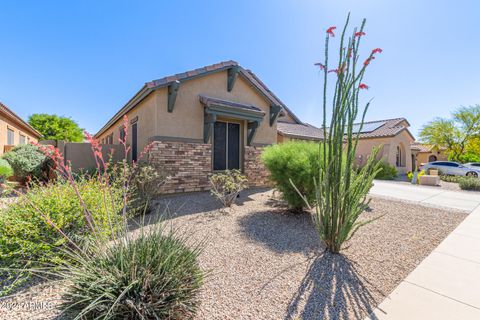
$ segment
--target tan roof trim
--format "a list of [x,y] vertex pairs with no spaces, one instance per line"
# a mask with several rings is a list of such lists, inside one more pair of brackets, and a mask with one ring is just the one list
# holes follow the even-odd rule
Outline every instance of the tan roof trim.
[[15,122],[20,128],[24,129],[24,131],[29,133],[37,139],[42,137],[42,134],[39,132],[25,121],[9,108],[7,106],[0,102],[0,113],[13,122]]
[[136,107],[136,106],[151,93],[156,90],[167,86],[176,81],[185,81],[210,74],[227,70],[232,67],[239,66],[239,75],[253,86],[265,99],[273,104],[279,105],[298,123],[302,123],[280,99],[251,71],[243,68],[236,61],[230,60],[188,71],[171,76],[164,77],[159,79],[148,82],[107,122],[94,136],[97,137],[105,132],[125,114]]

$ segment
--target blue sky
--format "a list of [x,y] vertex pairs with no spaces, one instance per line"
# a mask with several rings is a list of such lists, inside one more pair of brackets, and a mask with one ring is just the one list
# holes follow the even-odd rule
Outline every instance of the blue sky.
[[333,1],[308,0],[178,1],[19,1],[0,1],[0,100],[24,118],[33,113],[54,113],[71,117],[90,132],[96,132],[145,82],[164,76],[231,59],[252,70],[303,120],[317,125],[321,123],[321,78],[313,63],[322,60],[325,29],[331,25],[341,26],[349,10],[354,23],[359,23],[363,17],[368,18],[364,49],[380,47],[385,51],[372,64],[365,81],[370,87],[364,97],[374,99],[367,118],[371,120],[405,116],[412,125],[412,134],[417,135],[421,125],[437,116],[447,116],[458,106],[480,103],[480,3],[474,0],[434,1],[337,0]]

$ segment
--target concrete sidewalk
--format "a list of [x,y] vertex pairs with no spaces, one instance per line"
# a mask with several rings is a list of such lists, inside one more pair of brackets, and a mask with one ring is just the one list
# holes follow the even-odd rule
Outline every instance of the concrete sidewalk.
[[[476,207],[469,215],[411,274],[382,302],[368,319],[394,320],[407,319],[411,320],[420,319],[433,319],[437,320],[448,319],[480,319],[480,207]],[[446,206],[454,208],[465,209],[473,207],[478,203],[480,196],[473,194],[460,195],[460,192],[433,190],[428,188],[404,185],[386,186],[386,190],[380,189],[389,183],[381,182],[375,182],[375,189],[373,193],[401,199]],[[415,190],[415,195],[410,194]]]
[[470,211],[474,210],[478,206],[480,205],[480,192],[456,191],[450,191],[436,187],[419,186],[401,183],[375,180],[370,193],[376,195],[395,198],[420,203],[446,207]]

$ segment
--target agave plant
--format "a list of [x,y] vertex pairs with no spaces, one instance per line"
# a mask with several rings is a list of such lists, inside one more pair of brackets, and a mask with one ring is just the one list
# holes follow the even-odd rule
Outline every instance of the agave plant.
[[[370,221],[358,221],[360,214],[366,209],[369,201],[366,197],[372,185],[373,180],[379,169],[379,163],[376,159],[379,149],[373,150],[365,166],[355,171],[355,156],[360,134],[370,102],[366,103],[360,115],[360,125],[353,125],[361,111],[359,97],[361,90],[365,90],[369,87],[362,82],[367,68],[370,64],[383,49],[378,48],[371,51],[364,62],[360,61],[359,49],[361,40],[365,35],[364,28],[366,20],[364,19],[360,27],[355,29],[347,36],[350,15],[349,14],[340,38],[338,62],[335,69],[329,69],[329,42],[335,35],[335,26],[328,28],[326,33],[324,62],[315,64],[323,71],[323,129],[324,139],[320,147],[319,160],[321,164],[318,176],[315,178],[316,200],[314,219],[319,236],[325,243],[328,250],[334,253],[338,253],[344,243],[350,239],[360,227]],[[330,125],[327,124],[327,112],[328,108],[327,93],[328,83],[332,73],[335,78],[335,89],[331,101]]]

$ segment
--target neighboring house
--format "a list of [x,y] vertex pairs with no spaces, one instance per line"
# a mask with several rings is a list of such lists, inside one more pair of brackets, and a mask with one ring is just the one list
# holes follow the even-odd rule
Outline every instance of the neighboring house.
[[[408,129],[410,125],[405,118],[395,118],[382,120],[365,122],[361,130],[359,143],[357,148],[356,159],[358,165],[364,165],[367,159],[370,154],[373,147],[383,146],[379,154],[379,158],[383,158],[387,162],[393,166],[395,166],[400,174],[404,174],[409,171],[414,170],[416,162],[415,156],[410,147],[415,139]],[[299,140],[318,141],[322,140],[323,134],[323,130],[312,126],[308,124],[294,123],[284,123],[279,120],[278,125],[278,141],[283,142],[291,140]],[[359,124],[355,124],[353,131],[358,132],[359,128]]]
[[196,191],[209,189],[208,177],[212,172],[227,169],[242,169],[248,178],[250,185],[259,186],[268,184],[268,175],[260,160],[263,147],[277,142],[277,118],[296,124],[304,124],[249,70],[245,69],[232,60],[163,78],[146,83],[122,109],[115,114],[95,136],[103,143],[116,145],[123,132],[123,116],[127,114],[129,125],[127,141],[131,148],[130,156],[131,160],[137,160],[140,152],[152,142],[152,148],[148,155],[150,160],[160,164],[171,177],[162,192],[179,192]]
[[41,136],[41,134],[22,119],[6,106],[0,102],[0,154],[10,151],[14,146],[21,144],[26,144],[32,142],[38,142],[38,140]]
[[426,163],[436,161],[444,161],[448,160],[448,155],[445,148],[436,148],[431,145],[416,142],[411,145],[412,152],[416,153],[416,164],[417,168]]

